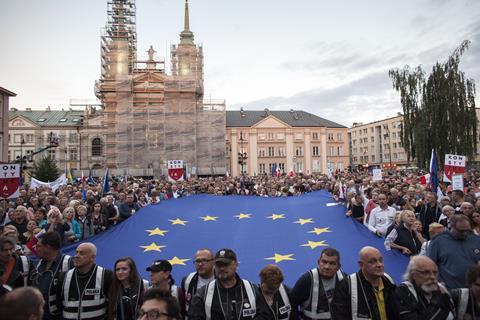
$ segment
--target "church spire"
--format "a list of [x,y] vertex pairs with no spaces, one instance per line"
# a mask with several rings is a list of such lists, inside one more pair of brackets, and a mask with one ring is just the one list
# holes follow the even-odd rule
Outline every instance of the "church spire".
[[193,33],[190,31],[189,22],[189,15],[188,0],[185,0],[185,4],[184,23],[184,29],[180,34],[180,44],[183,45],[193,45],[194,43],[193,41],[194,37]]

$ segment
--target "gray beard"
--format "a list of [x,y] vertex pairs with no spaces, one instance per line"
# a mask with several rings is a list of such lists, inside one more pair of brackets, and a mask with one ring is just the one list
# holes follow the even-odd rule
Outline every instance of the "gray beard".
[[421,286],[422,291],[423,291],[427,294],[431,295],[433,292],[438,291],[439,288],[437,284],[425,284]]

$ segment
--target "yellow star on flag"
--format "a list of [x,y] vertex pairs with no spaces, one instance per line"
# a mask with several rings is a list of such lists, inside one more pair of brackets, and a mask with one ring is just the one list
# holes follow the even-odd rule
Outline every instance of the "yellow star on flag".
[[320,241],[308,241],[308,243],[307,244],[303,244],[300,246],[309,247],[312,249],[315,249],[316,247],[323,246],[328,246],[325,242],[324,240]]
[[294,223],[303,225],[307,223],[314,223],[313,219],[312,221],[313,218],[306,218],[308,219],[298,218],[300,219],[294,222]]
[[182,220],[178,218],[174,220],[170,220],[169,218],[169,220],[172,224],[173,225],[181,225],[185,226],[188,221],[186,221]]
[[327,228],[315,228],[311,231],[308,232],[311,233],[315,233],[316,235],[320,235],[322,233],[329,232],[333,232],[329,230],[329,227],[325,227]]
[[276,262],[274,263],[278,263],[282,261],[296,260],[295,259],[291,257],[295,254],[288,254],[284,255],[275,253],[274,257],[269,257],[264,259],[267,260],[273,260]]
[[236,217],[240,220],[243,219],[247,219],[251,218],[251,214],[247,214],[241,213],[238,215],[233,216]]
[[157,227],[158,228],[156,228],[152,230],[146,230],[144,231],[149,232],[149,236],[159,235],[164,237],[166,232],[167,234],[168,230],[162,230]]
[[281,219],[285,218],[284,214],[272,214],[272,215],[267,217],[267,218],[271,218],[273,220]]
[[218,221],[215,219],[219,218],[216,216],[212,216],[208,215],[207,216],[199,217],[204,220],[202,221]]
[[175,255],[172,259],[168,260],[172,266],[175,265],[186,265],[185,262],[191,260],[189,259],[181,259],[176,256]]
[[160,246],[158,245],[154,242],[153,241],[150,245],[146,246],[139,246],[144,249],[144,252],[153,251],[161,252],[161,249],[167,247],[165,246]]

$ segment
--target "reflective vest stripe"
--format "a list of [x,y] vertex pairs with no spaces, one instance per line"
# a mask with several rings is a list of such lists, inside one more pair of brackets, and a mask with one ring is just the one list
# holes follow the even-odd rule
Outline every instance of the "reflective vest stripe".
[[[72,289],[80,289],[78,288],[73,288],[70,290],[72,286],[77,286],[72,283],[72,278],[76,269],[72,269],[67,272],[63,286],[63,291],[64,295],[62,301],[63,307],[62,317],[65,319],[98,319],[104,317],[106,310],[106,299],[102,291],[102,287],[104,274],[104,270],[102,267],[96,266],[94,270],[94,285],[92,288],[92,278],[87,282],[83,293],[79,297],[75,297],[75,300],[71,300],[70,292],[78,292]],[[87,295],[94,298],[85,299],[86,294]],[[87,294],[88,290],[90,290],[91,294]]]
[[206,320],[211,320],[211,310],[214,292],[216,284],[216,280],[214,280],[208,284],[207,285],[206,291],[205,308]]
[[68,271],[70,269],[69,267],[69,263],[71,258],[72,257],[68,255],[64,255],[62,259],[63,259],[62,264],[61,271],[64,272]]
[[176,285],[172,285],[171,288],[171,295],[177,299],[178,302],[178,289]]
[[350,286],[351,304],[351,308],[352,320],[358,320],[358,293],[357,278],[356,273],[349,275],[350,281]]
[[[317,313],[318,307],[320,284],[320,278],[319,273],[317,268],[310,270],[312,278],[311,299],[306,301],[301,308],[302,313],[306,316],[312,319],[331,319],[331,312],[327,312]],[[338,281],[341,281],[343,278],[343,273],[339,269],[336,274]],[[308,307],[311,300],[311,309],[309,311]]]
[[193,272],[189,274],[185,280],[184,284],[184,288],[183,288],[186,294],[187,293],[189,292],[189,287],[191,282],[193,278],[196,274],[196,272]]
[[23,274],[24,285],[25,287],[28,286],[29,270],[29,265],[28,258],[25,256],[20,256],[20,257],[22,264],[22,268],[24,275]]
[[283,301],[284,306],[289,310],[287,314],[287,318],[290,318],[291,308],[291,306],[289,298],[285,288],[283,284],[281,284],[279,289],[280,295]]
[[[206,286],[205,309],[206,320],[211,320],[211,311],[214,293],[216,285],[216,280],[214,280],[209,283]],[[249,303],[251,307],[250,308],[256,311],[256,302],[253,287],[251,283],[247,280],[242,280],[247,296]],[[254,317],[255,313],[248,316]],[[242,307],[243,309],[243,304]]]
[[78,313],[75,313],[63,311],[63,318],[68,319],[86,319],[90,318],[101,317],[105,315],[106,311],[106,307],[103,308],[98,310],[92,311],[82,312],[80,318]]
[[[256,304],[255,297],[252,285],[251,284],[248,280],[242,280],[247,294],[248,299],[252,309],[256,310]],[[255,314],[251,315],[254,316]]]
[[457,315],[459,320],[463,320],[464,315],[465,316],[467,308],[469,297],[469,289],[465,288],[461,288],[463,289],[460,289],[460,295],[458,305],[458,311]]

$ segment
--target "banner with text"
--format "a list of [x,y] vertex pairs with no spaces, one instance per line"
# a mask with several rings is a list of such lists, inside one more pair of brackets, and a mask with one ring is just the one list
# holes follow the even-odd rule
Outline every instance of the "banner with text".
[[462,155],[445,154],[444,178],[444,182],[452,182],[452,176],[456,174],[463,174],[465,171],[466,157]]
[[0,199],[5,199],[16,198],[19,196],[20,178],[20,164],[0,164]]

